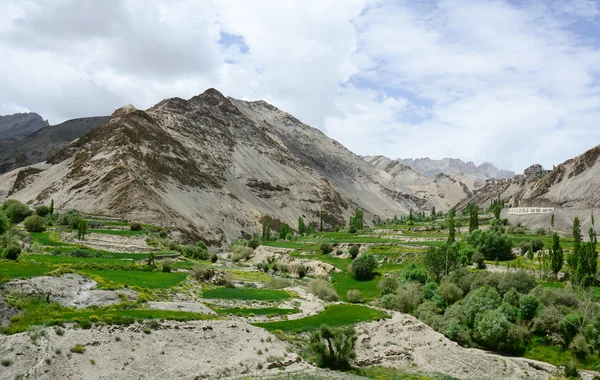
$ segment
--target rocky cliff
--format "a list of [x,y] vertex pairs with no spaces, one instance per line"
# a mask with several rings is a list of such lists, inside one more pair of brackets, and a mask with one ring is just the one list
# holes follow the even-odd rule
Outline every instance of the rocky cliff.
[[0,139],[9,139],[26,136],[43,128],[49,125],[41,116],[35,113],[18,113],[12,115],[0,116]]

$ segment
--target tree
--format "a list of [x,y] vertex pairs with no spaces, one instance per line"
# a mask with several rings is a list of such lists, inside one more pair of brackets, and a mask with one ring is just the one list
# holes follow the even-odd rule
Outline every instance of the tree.
[[303,236],[306,231],[306,229],[304,221],[302,217],[300,216],[298,219],[298,228],[297,230],[299,235],[302,236]]
[[353,327],[339,328],[331,328],[326,325],[322,325],[319,330],[313,333],[310,338],[309,350],[314,357],[317,366],[334,369],[346,369],[350,367],[350,362],[356,357],[355,346],[357,338]]
[[49,214],[49,207],[44,205],[39,205],[41,206],[36,207],[35,211],[37,216],[44,217]]
[[150,251],[148,254],[147,262],[149,266],[153,268],[155,267],[155,263],[156,255],[153,251]]
[[553,212],[551,215],[551,222],[550,222],[552,230],[554,230],[555,222],[555,215]]
[[585,255],[585,271],[586,283],[589,285],[594,285],[597,271],[597,261],[598,257],[596,249],[597,243],[597,239],[595,231],[592,225],[589,230],[589,240],[585,247],[584,253]]
[[467,320],[470,326],[472,326],[478,315],[488,310],[493,310],[499,307],[501,303],[501,299],[499,294],[496,289],[489,286],[484,286],[470,292],[464,300],[463,303],[465,310]]
[[531,294],[527,294],[520,297],[520,309],[519,313],[522,320],[527,321],[531,321],[537,315],[540,306],[540,302],[536,296]]
[[24,221],[24,228],[29,232],[40,232],[44,231],[46,226],[46,222],[45,219],[40,216],[36,215],[34,215],[27,217]]
[[550,263],[551,269],[554,274],[556,278],[558,278],[558,274],[562,268],[564,260],[563,250],[560,244],[560,240],[558,234],[555,232],[553,235],[553,241],[552,246],[549,251],[550,257]]
[[503,313],[499,310],[487,310],[476,320],[473,331],[473,337],[482,344],[487,347],[497,349],[500,343],[502,338],[506,335],[511,324]]
[[354,259],[358,256],[359,252],[359,247],[358,245],[354,245],[349,248],[349,254],[352,259]]
[[358,208],[356,208],[354,218],[352,219],[354,227],[357,229],[355,230],[361,230],[364,228],[363,223],[363,210]]
[[407,222],[410,224],[414,223],[415,218],[414,217],[412,208],[411,210],[410,208],[408,217]]
[[493,211],[495,219],[498,220],[500,219],[501,210],[502,208],[500,204],[500,202],[496,202],[496,204],[494,207]]
[[372,276],[373,272],[377,267],[377,262],[375,258],[371,253],[365,253],[353,260],[352,265],[352,270],[358,280],[369,280]]
[[87,233],[87,223],[85,220],[81,219],[78,224],[77,229],[77,236],[80,241],[84,240]]
[[6,259],[13,260],[17,260],[21,252],[21,249],[19,245],[15,243],[11,243],[5,248],[4,252],[4,256]]
[[320,223],[319,231],[322,232],[323,232],[323,215],[322,210],[319,211]]
[[264,241],[269,241],[270,239],[270,221],[268,217],[265,217],[263,220],[262,231],[262,235],[261,240]]
[[471,233],[479,228],[478,213],[478,207],[474,205],[473,204],[470,211],[469,228],[469,233]]
[[1,208],[0,211],[0,235],[4,234],[8,229],[9,227],[9,220]]
[[31,211],[28,206],[16,200],[10,199],[3,203],[2,207],[4,212],[8,218],[11,224],[15,225],[23,221],[27,216],[31,215]]
[[435,281],[440,282],[441,278],[460,266],[460,250],[458,243],[450,244],[446,243],[444,247],[438,248],[434,247],[430,247],[425,255],[424,260],[425,267],[432,275]]
[[434,206],[431,211],[431,216],[432,220],[435,220],[436,218],[436,210],[435,206]]
[[331,244],[330,243],[322,242],[319,247],[321,251],[322,254],[328,254],[332,252],[333,250],[333,248]]
[[447,243],[448,245],[453,244],[456,240],[455,235],[456,237],[455,223],[455,219],[456,211],[453,207],[450,211],[448,221],[449,225],[448,227],[449,233]]
[[50,203],[49,210],[49,214],[52,215],[53,215],[54,211],[54,201],[52,198]]
[[467,242],[473,246],[476,250],[481,252],[487,260],[507,260],[513,258],[512,251],[513,242],[506,234],[502,234],[496,231],[490,230],[475,230],[467,236]]
[[571,268],[572,274],[576,282],[580,283],[584,280],[585,274],[585,256],[583,251],[582,242],[582,238],[579,218],[576,216],[573,221],[572,231],[573,237],[573,249],[571,254],[569,258],[569,265]]
[[284,223],[280,228],[279,234],[279,238],[281,239],[285,239],[292,231],[288,224],[286,224]]

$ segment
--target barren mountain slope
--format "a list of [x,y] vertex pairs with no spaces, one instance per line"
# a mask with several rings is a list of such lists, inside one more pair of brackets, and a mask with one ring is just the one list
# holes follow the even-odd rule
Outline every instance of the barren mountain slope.
[[128,105],[116,111],[105,125],[91,131],[49,160],[50,165],[46,170],[25,169],[18,175],[8,173],[0,178],[0,188],[8,186],[3,181],[14,181],[10,196],[34,204],[54,199],[58,208],[77,208],[85,212],[116,215],[146,222],[172,225],[210,241],[221,242],[258,231],[261,217],[269,216],[295,226],[299,216],[304,216],[308,222],[318,222],[319,209],[323,209],[325,225],[344,225],[355,207],[365,208],[365,221],[370,221],[374,214],[385,217],[426,206],[426,201],[413,195],[410,189],[397,185],[388,174],[371,166],[317,130],[303,124],[286,113],[263,102],[247,102],[228,99],[213,88],[200,95],[187,100],[175,98],[165,100],[144,112]]
[[35,113],[18,113],[12,115],[0,116],[0,139],[8,139],[26,136],[44,127],[48,126],[48,122],[44,120],[41,116]]
[[0,140],[0,173],[6,172],[17,168],[34,164],[45,160],[76,139],[84,135],[93,129],[105,123],[109,117],[89,117],[69,120],[57,125],[49,126],[43,128],[21,139],[7,140]]
[[372,165],[387,172],[393,177],[396,182],[401,183],[411,189],[418,195],[430,201],[431,204],[435,206],[437,211],[447,211],[462,200],[471,195],[471,193],[465,184],[447,175],[440,173],[432,177],[425,176],[418,173],[398,160],[392,160],[384,156],[367,156],[363,158]]

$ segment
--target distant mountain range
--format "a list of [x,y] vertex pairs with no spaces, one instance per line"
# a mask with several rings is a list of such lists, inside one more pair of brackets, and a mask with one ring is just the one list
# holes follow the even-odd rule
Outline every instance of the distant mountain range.
[[[44,124],[42,128],[35,131],[27,136],[19,139],[10,139],[0,140],[0,173],[8,172],[17,168],[34,164],[45,161],[74,140],[84,135],[93,129],[105,123],[109,117],[89,117],[70,120],[60,124],[51,126]],[[37,116],[41,119],[38,114],[27,114]]]
[[511,171],[499,169],[489,162],[485,162],[478,166],[471,161],[465,162],[459,159],[451,158],[444,158],[440,160],[436,160],[426,157],[427,158],[407,159],[398,159],[397,161],[411,168],[416,172],[429,177],[432,177],[442,173],[452,177],[464,183],[471,189],[483,186],[486,180],[492,178],[499,179],[510,178],[516,175]]
[[47,120],[45,120],[39,115],[35,113],[19,113],[0,117],[0,139],[10,139],[27,136],[49,125]]

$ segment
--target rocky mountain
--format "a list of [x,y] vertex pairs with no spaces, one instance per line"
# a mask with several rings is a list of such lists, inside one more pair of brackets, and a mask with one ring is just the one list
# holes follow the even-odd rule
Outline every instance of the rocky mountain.
[[[480,189],[475,190],[472,196],[462,201],[459,205],[459,209],[466,207],[469,201],[484,207],[488,207],[493,200],[499,197],[510,207],[551,207],[555,208],[557,228],[561,228],[566,231],[572,222],[573,216],[578,215],[582,221],[583,230],[589,227],[590,211],[600,209],[600,145],[589,150],[583,154],[554,167],[552,171],[544,174],[541,178],[518,175],[512,178],[490,182]],[[514,222],[536,227],[549,227],[550,217],[544,214],[514,217]]]
[[0,174],[17,168],[30,165],[44,161],[49,157],[54,155],[61,149],[76,139],[84,135],[93,129],[105,123],[109,117],[88,117],[69,120],[57,125],[49,126],[42,128],[22,139],[0,140]]
[[12,115],[0,116],[0,139],[9,139],[27,136],[49,125],[48,122],[39,115],[35,113],[18,113]]
[[452,177],[464,183],[471,189],[483,186],[486,180],[492,178],[499,179],[510,178],[514,176],[515,172],[499,169],[489,162],[485,162],[478,166],[471,161],[465,162],[459,159],[447,158],[436,160],[427,158],[407,159],[398,159],[403,164],[411,168],[418,173],[431,177],[435,176],[442,173]]
[[388,173],[398,182],[403,184],[414,191],[417,195],[426,199],[440,211],[448,211],[462,200],[471,195],[471,192],[465,184],[443,173],[439,173],[433,176],[426,176],[416,172],[410,167],[405,165],[399,160],[393,160],[384,156],[367,156],[363,158],[374,166]]
[[140,221],[177,227],[191,235],[218,243],[257,232],[264,217],[270,217],[275,229],[278,222],[285,222],[295,227],[299,216],[303,216],[308,223],[318,223],[319,209],[323,211],[326,226],[345,225],[354,208],[359,207],[365,209],[365,223],[375,216],[386,217],[431,207],[427,200],[420,197],[411,189],[399,183],[389,174],[371,165],[319,131],[304,124],[287,113],[262,101],[248,102],[225,97],[216,90],[210,89],[188,100],[177,98],[166,99],[143,112],[130,105],[116,110],[108,121],[63,149],[48,161],[0,176],[0,188],[12,197],[35,205],[54,199],[58,209],[76,208],[85,212],[118,216]]

